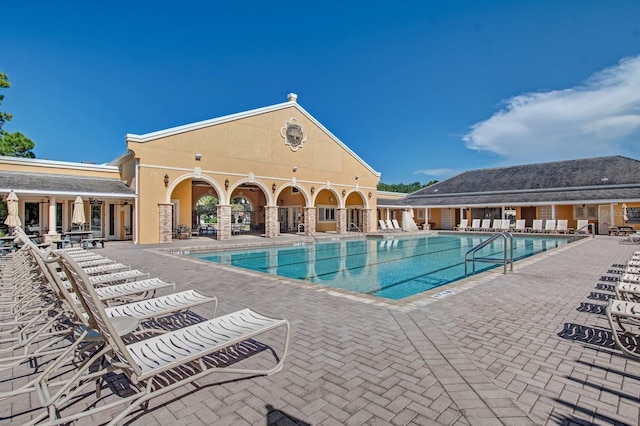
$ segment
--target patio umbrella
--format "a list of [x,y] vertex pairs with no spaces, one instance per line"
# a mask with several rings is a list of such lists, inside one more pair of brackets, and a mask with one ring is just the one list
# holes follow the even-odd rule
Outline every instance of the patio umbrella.
[[74,205],[72,219],[72,223],[78,225],[82,228],[85,222],[86,222],[84,208],[84,203],[81,197],[78,195],[74,202]]
[[622,208],[623,218],[626,223],[629,219],[627,213],[627,207],[625,203],[622,204]]
[[18,204],[18,197],[12,190],[7,197],[6,201],[7,203],[7,215],[6,219],[4,223],[10,227],[18,227],[22,225],[21,221],[19,217]]

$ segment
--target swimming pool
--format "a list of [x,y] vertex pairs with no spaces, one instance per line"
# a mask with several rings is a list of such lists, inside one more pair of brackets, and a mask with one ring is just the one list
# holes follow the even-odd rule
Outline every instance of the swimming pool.
[[[489,235],[434,235],[433,236],[387,239],[343,240],[285,246],[222,252],[199,253],[190,255],[199,259],[334,287],[394,300],[405,298],[443,285],[464,278],[464,256],[468,250],[491,236]],[[560,237],[513,237],[514,261],[569,243],[569,239]],[[503,243],[500,238],[477,252],[477,257],[488,257],[503,258]],[[496,266],[486,263],[476,263],[476,273]]]

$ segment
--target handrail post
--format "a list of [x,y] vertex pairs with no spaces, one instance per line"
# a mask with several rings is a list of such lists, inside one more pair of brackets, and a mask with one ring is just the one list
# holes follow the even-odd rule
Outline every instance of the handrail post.
[[507,273],[507,238],[504,232],[501,235],[503,239],[503,265],[504,275],[508,274]]

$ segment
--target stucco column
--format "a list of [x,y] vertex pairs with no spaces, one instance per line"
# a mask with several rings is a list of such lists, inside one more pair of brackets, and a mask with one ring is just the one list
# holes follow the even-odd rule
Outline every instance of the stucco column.
[[49,198],[48,224],[49,231],[44,237],[45,242],[50,242],[55,239],[59,239],[61,235],[57,233],[56,222],[56,201],[55,197],[51,197],[53,198]]
[[336,211],[337,216],[336,227],[337,234],[343,234],[347,233],[348,224],[347,223],[347,209],[343,208],[337,208]]
[[159,243],[170,243],[172,240],[172,203],[158,203],[159,219]]
[[305,227],[305,234],[315,234],[316,230],[316,207],[305,207],[304,209],[305,215],[305,219],[304,223]]
[[231,237],[231,205],[223,205],[217,204],[217,233],[216,240],[229,240]]
[[268,238],[275,237],[279,235],[280,225],[278,219],[278,206],[265,206],[265,237]]
[[56,218],[56,199],[55,197],[51,197],[50,199],[49,197],[49,204],[48,227],[49,229],[48,234],[51,235],[57,235]]
[[362,212],[362,231],[365,232],[374,232],[377,227],[372,227],[372,224],[376,222],[373,221],[372,213],[372,209],[363,209]]

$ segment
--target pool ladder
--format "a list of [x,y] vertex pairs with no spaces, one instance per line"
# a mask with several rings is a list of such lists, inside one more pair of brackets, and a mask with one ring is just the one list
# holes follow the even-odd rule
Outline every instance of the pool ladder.
[[[489,238],[466,252],[464,266],[465,264],[465,277],[468,277],[468,263],[472,262],[472,273],[475,274],[475,262],[480,262],[502,264],[504,265],[504,273],[506,276],[507,270],[507,266],[510,262],[510,270],[513,271],[513,237],[510,232],[495,233]],[[503,240],[503,259],[492,257],[476,257],[476,253],[483,248],[500,238]],[[470,254],[472,258],[468,258]]]

